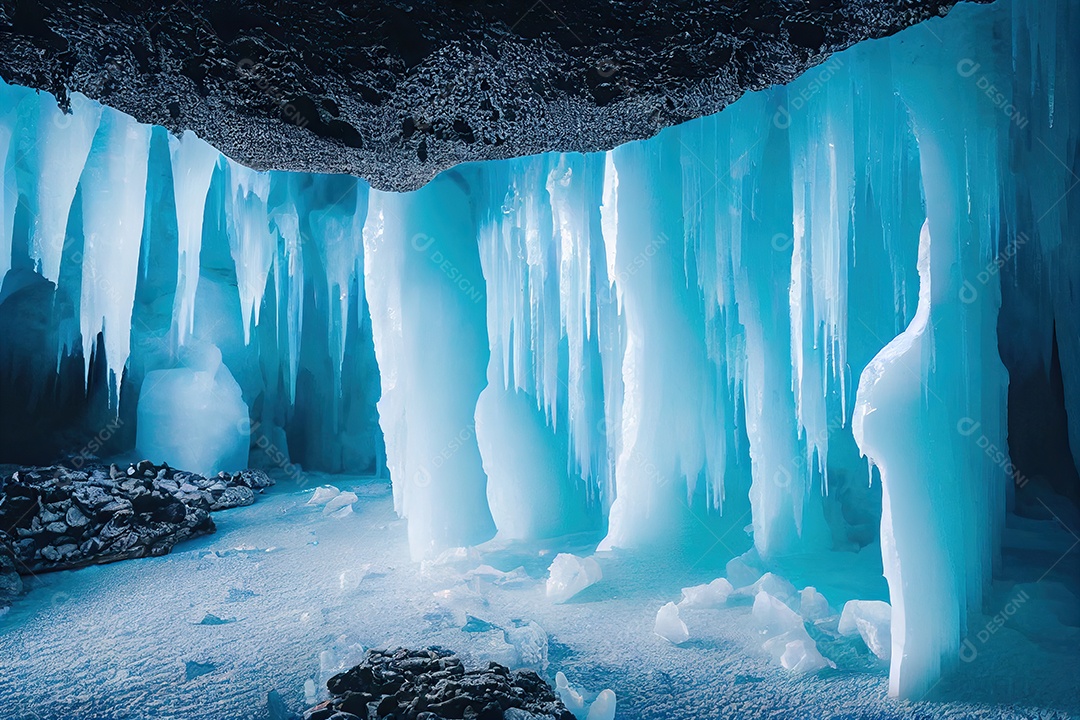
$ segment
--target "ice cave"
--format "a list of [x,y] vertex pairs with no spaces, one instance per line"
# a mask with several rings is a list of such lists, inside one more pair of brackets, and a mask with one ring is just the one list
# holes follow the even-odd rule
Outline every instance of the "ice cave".
[[[194,0],[173,15],[136,4],[48,2],[3,3],[0,110],[0,720],[369,720],[580,720],[1080,718],[1080,189],[1080,5],[1072,0],[967,2],[677,3],[477,3],[263,4]],[[397,95],[374,84],[350,103],[296,93],[288,83],[324,83],[376,66]],[[598,69],[553,70],[591,48],[613,59]]]

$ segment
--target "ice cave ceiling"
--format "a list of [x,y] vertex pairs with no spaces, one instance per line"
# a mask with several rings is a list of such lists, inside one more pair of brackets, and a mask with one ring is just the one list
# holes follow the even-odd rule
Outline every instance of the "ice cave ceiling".
[[49,0],[0,4],[0,75],[11,83],[47,90],[61,98],[74,90],[145,122],[178,132],[190,128],[229,157],[254,168],[354,174],[381,190],[413,190],[446,168],[467,161],[514,157],[549,151],[597,151],[656,134],[662,128],[718,112],[746,92],[789,81],[836,52],[865,39],[887,36],[928,18],[946,14],[955,3],[949,0],[682,1],[650,3],[605,0],[499,3],[481,0],[454,2],[261,3],[202,0],[174,3],[120,2],[81,3]]

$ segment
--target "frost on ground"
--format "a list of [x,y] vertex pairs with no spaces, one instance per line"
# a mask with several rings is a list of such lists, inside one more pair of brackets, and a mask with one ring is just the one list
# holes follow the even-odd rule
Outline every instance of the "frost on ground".
[[[565,605],[547,599],[548,567],[560,552],[586,556],[596,537],[571,538],[560,544],[514,543],[456,550],[421,566],[410,561],[405,525],[394,515],[390,487],[382,480],[321,476],[304,492],[282,483],[254,505],[217,514],[219,533],[177,546],[172,555],[27,578],[28,590],[0,620],[0,719],[51,718],[218,720],[280,720],[327,696],[326,680],[357,663],[368,648],[439,645],[456,650],[470,667],[490,661],[534,669],[554,686],[559,671],[579,698],[584,720],[623,720],[696,720],[707,718],[863,717],[868,718],[1065,718],[1080,708],[1065,704],[1074,688],[1075,643],[1048,650],[1025,641],[1010,621],[983,640],[973,633],[977,656],[937,690],[932,702],[898,703],[886,699],[887,669],[870,654],[859,637],[837,639],[836,613],[815,623],[797,615],[809,605],[806,591],[770,608],[804,630],[839,669],[803,674],[788,672],[763,649],[752,606],[737,601],[678,607],[691,639],[678,647],[653,633],[657,608],[699,584],[721,589],[729,558],[718,550],[688,571],[694,560],[674,563],[671,554],[598,553],[603,579]],[[1029,614],[1056,597],[1044,582],[1012,616],[1028,624],[1045,622]],[[344,492],[356,495],[351,515],[324,514],[323,505]],[[817,590],[837,608],[856,596],[823,583]],[[797,666],[811,646],[786,643],[780,657]],[[324,481],[342,492],[322,492],[318,503],[307,505]],[[793,569],[777,573],[798,588],[804,582]]]

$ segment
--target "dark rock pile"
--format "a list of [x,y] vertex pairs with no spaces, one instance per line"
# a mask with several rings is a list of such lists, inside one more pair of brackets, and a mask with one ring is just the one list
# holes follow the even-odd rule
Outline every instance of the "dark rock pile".
[[334,697],[304,713],[304,720],[440,720],[444,719],[509,720],[575,720],[573,716],[556,696],[551,687],[535,672],[528,670],[511,671],[498,663],[490,663],[487,669],[466,671],[461,660],[449,651],[435,647],[423,650],[371,650],[361,664],[330,679],[326,686]]
[[115,466],[88,466],[77,469],[62,466],[22,469],[0,479],[0,597],[4,592],[4,568],[11,563],[20,575],[75,568],[133,558],[168,554],[177,542],[216,531],[209,512],[253,504],[255,492],[273,484],[265,472],[248,470],[209,478],[141,460],[122,471]]

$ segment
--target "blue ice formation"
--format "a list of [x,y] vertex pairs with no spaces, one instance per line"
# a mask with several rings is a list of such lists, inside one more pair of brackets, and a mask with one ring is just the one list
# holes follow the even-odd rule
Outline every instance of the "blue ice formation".
[[[378,192],[351,178],[255,172],[226,159],[189,132],[177,139],[75,95],[69,116],[49,96],[6,85],[0,91],[0,144],[6,177],[0,203],[0,303],[16,296],[30,272],[55,285],[55,367],[79,357],[86,379],[103,374],[110,410],[137,403],[137,443],[160,459],[225,468],[247,449],[274,463],[295,459],[356,471],[382,464],[374,401],[398,511],[406,518],[414,557],[491,538],[526,539],[599,529],[603,548],[648,548],[694,527],[703,511],[737,527],[750,522],[753,547],[764,561],[798,552],[879,544],[892,607],[890,694],[921,697],[956,660],[969,611],[978,610],[1000,556],[1000,532],[1022,477],[1008,457],[1006,402],[1011,377],[1045,376],[1060,364],[1073,472],[1080,457],[1080,209],[1077,103],[1080,9],[1069,1],[1001,0],[991,6],[958,6],[949,16],[834,56],[790,85],[748,94],[723,112],[602,154],[541,156],[458,167],[408,195]],[[198,419],[217,393],[228,408],[220,433]],[[175,427],[199,428],[177,443]],[[202,360],[185,366],[185,348]],[[56,383],[31,391],[40,400]]]

